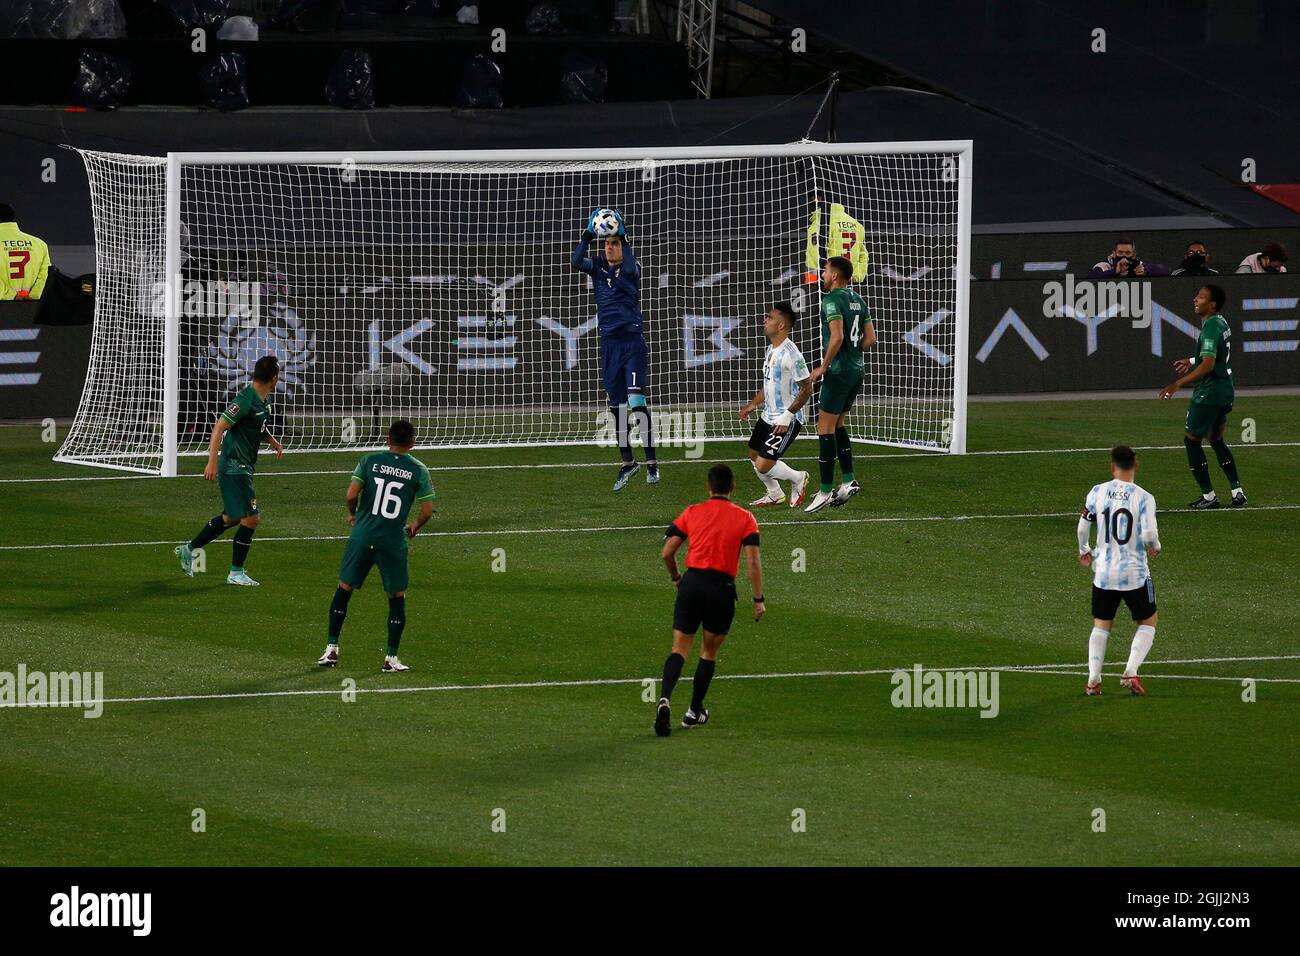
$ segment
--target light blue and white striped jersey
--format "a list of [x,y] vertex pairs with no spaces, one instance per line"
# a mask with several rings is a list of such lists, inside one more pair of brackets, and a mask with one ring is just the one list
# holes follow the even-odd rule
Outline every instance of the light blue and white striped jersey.
[[1094,586],[1105,590],[1128,591],[1144,586],[1148,578],[1147,548],[1160,548],[1156,515],[1157,507],[1154,497],[1135,483],[1114,479],[1094,486],[1087,495],[1082,517],[1096,524],[1097,532],[1096,546],[1093,552]]
[[[792,339],[788,338],[778,347],[767,346],[763,365],[765,405],[761,415],[768,424],[778,424],[777,419],[786,412],[799,393],[801,383],[809,378],[810,373],[804,358]],[[806,421],[806,405],[795,413],[795,420],[802,424]]]

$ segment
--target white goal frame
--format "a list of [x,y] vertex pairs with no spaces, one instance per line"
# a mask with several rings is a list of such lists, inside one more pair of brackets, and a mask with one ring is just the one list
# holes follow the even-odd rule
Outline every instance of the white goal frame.
[[[750,158],[860,156],[906,154],[940,154],[957,157],[955,261],[950,263],[955,283],[955,333],[953,343],[952,427],[947,448],[937,447],[932,450],[960,455],[966,453],[969,344],[970,264],[973,144],[969,139],[870,143],[825,143],[806,141],[786,144],[619,148],[606,150],[538,149],[398,151],[323,151],[171,152],[166,155],[165,252],[164,309],[162,336],[162,444],[160,469],[95,459],[107,457],[61,448],[54,460],[169,477],[177,474],[180,404],[180,343],[182,316],[182,175],[186,167],[256,165],[374,165],[551,162],[636,162],[745,159]],[[87,405],[91,382],[88,374],[78,419]],[[916,448],[916,444],[866,439],[870,443]],[[514,444],[572,444],[576,442],[536,440]],[[701,440],[736,440],[730,436],[713,435]],[[158,157],[120,157],[158,163]],[[491,447],[479,443],[440,447]],[[99,325],[99,306],[96,302],[96,330]],[[304,447],[304,452],[329,450]],[[97,259],[101,239],[96,235]]]

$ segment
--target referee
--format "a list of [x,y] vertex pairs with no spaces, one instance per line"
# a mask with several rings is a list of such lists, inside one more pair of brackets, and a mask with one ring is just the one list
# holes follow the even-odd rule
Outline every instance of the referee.
[[[707,724],[710,715],[702,705],[716,667],[716,656],[733,622],[737,597],[735,583],[740,553],[744,549],[754,598],[754,621],[760,620],[765,613],[758,526],[753,514],[729,501],[735,485],[734,474],[726,464],[716,464],[708,473],[709,500],[687,507],[668,528],[661,554],[678,592],[675,607],[672,651],[664,663],[661,697],[656,707],[655,730],[658,736],[670,735],[670,698],[693,644],[696,631],[703,623],[704,637],[693,681],[692,703],[682,720],[683,729]],[[676,553],[684,541],[690,540],[684,576],[678,572]]]

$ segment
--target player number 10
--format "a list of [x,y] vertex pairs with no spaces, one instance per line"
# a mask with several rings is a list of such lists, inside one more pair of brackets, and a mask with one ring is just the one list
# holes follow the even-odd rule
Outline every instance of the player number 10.
[[[1132,513],[1126,508],[1120,508],[1113,511],[1108,508],[1102,511],[1103,527],[1106,532],[1108,542],[1112,540],[1119,545],[1126,545],[1131,538],[1133,529],[1133,522]],[[1120,523],[1119,519],[1122,515],[1125,519],[1122,536],[1120,532]]]
[[402,503],[396,493],[405,486],[403,482],[396,481],[386,482],[382,478],[374,477],[377,487],[372,506],[372,513],[390,519],[399,517]]

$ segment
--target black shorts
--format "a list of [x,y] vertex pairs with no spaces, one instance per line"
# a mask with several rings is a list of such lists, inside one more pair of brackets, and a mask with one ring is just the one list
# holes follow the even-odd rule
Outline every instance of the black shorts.
[[780,459],[797,436],[802,426],[796,419],[783,434],[777,435],[774,430],[774,426],[768,423],[760,416],[749,438],[748,447],[756,452],[760,457],[775,461]]
[[727,634],[734,618],[737,595],[734,579],[721,572],[708,570],[686,569],[679,584],[674,612],[674,629],[685,634],[694,635],[701,624],[708,633]]
[[1157,612],[1156,599],[1153,580],[1149,577],[1142,587],[1127,591],[1107,590],[1092,586],[1092,615],[1096,620],[1113,621],[1121,600],[1127,605],[1134,621],[1146,620]]

